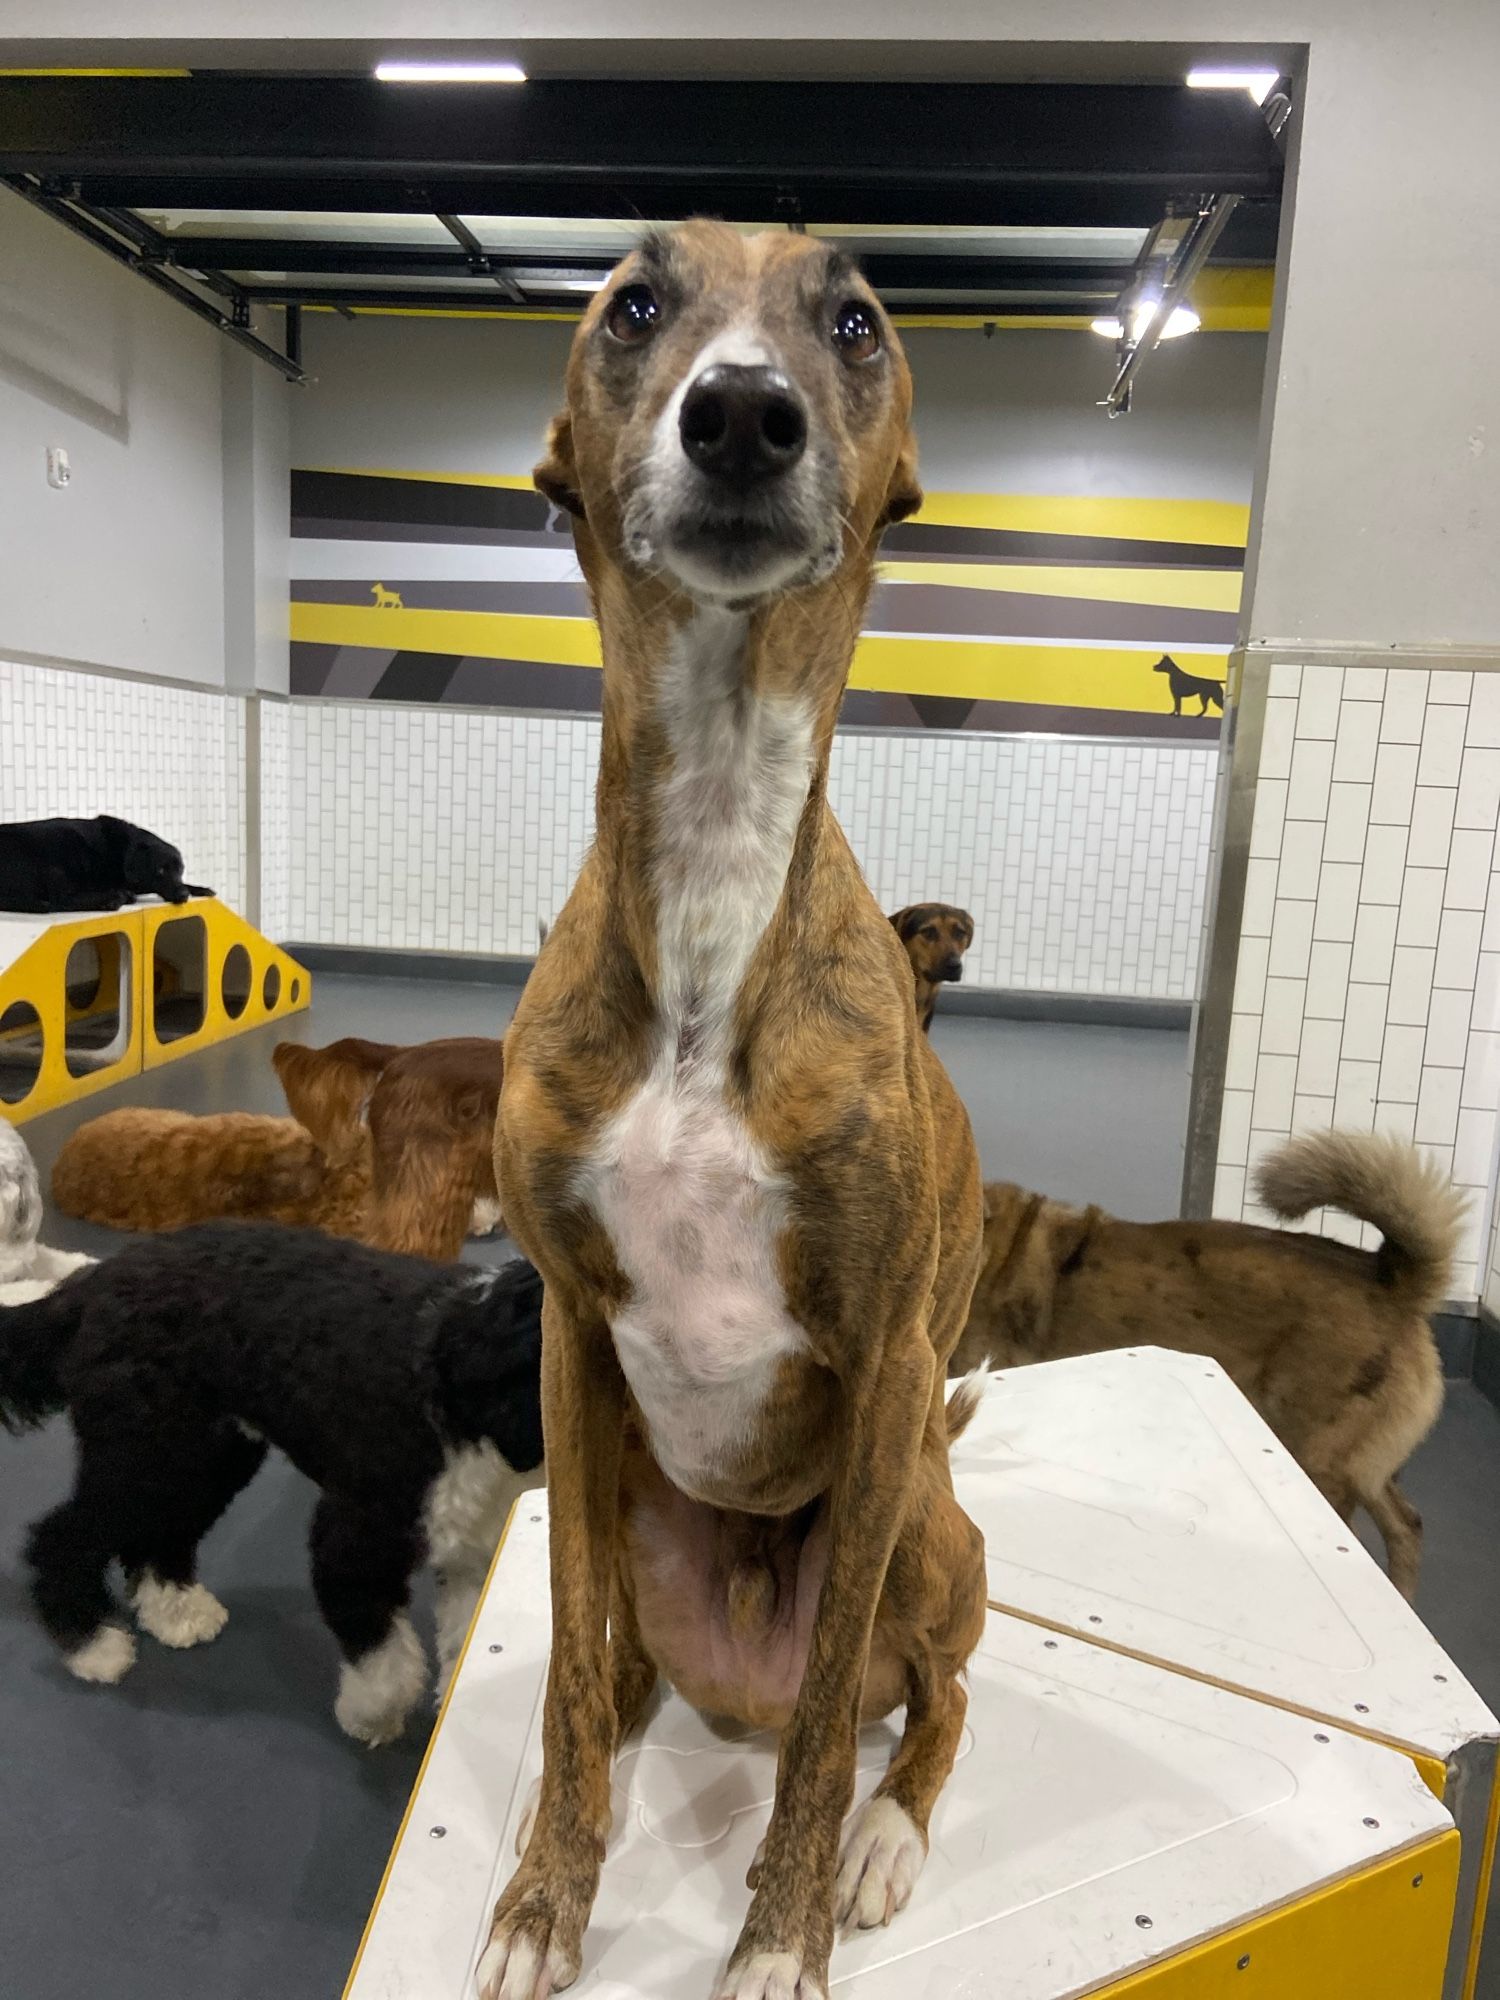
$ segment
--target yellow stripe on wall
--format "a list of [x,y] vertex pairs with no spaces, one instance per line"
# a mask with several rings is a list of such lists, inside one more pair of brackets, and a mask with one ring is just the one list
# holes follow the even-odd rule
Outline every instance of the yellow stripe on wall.
[[[930,525],[992,529],[1064,536],[1083,536],[1194,543],[1243,549],[1248,535],[1249,507],[1217,501],[1114,497],[995,494],[940,490],[927,492],[917,520]],[[297,471],[376,479],[407,480],[524,491],[532,487],[531,475],[338,466],[310,466]]]
[[1243,548],[1248,537],[1249,506],[1215,501],[1110,497],[1026,495],[928,491],[916,520],[922,524],[1046,534],[1152,540]]
[[[1090,646],[1041,646],[979,640],[936,640],[874,634],[860,640],[849,685],[865,690],[1077,707],[1169,712],[1164,679],[1153,675],[1154,652]],[[372,607],[299,602],[292,604],[291,637],[295,642],[401,650],[593,668],[601,666],[597,628],[587,619],[443,610],[382,610]],[[1222,682],[1226,665],[1222,655],[1174,650],[1173,656],[1186,671]]]
[[[349,477],[450,484],[492,489],[533,490],[533,479],[529,473],[517,474],[411,470],[398,468],[380,469],[367,467],[319,465],[295,468],[298,472]],[[369,523],[373,533],[378,529],[379,523]],[[539,439],[538,452],[540,457],[541,443]]]
[[[957,696],[982,700],[1171,714],[1165,678],[1154,675],[1155,652],[1084,646],[1041,646],[982,641],[936,641],[872,633],[859,642],[849,686],[879,692]],[[1173,649],[1172,657],[1186,672],[1223,682],[1225,657]]]
[[894,560],[879,563],[879,576],[891,581],[1057,597],[1233,613],[1239,608],[1243,577],[1238,571],[1018,565]]

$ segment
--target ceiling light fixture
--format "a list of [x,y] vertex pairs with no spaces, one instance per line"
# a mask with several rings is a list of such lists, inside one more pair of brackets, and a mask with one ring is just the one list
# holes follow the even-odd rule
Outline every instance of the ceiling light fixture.
[[1198,89],[1245,90],[1257,105],[1263,104],[1266,98],[1279,80],[1280,73],[1275,69],[1199,67],[1190,71],[1186,80],[1188,87]]
[[385,82],[410,83],[520,84],[526,81],[526,72],[518,64],[406,61],[384,61],[377,65],[374,72],[376,79]]
[[[1200,315],[1190,307],[1179,305],[1173,308],[1158,331],[1157,339],[1173,339],[1197,331],[1201,325]],[[1119,316],[1109,315],[1091,320],[1091,330],[1104,337],[1119,341],[1124,330]],[[1131,339],[1138,342],[1148,326],[1152,307],[1146,306],[1133,311],[1131,317]]]

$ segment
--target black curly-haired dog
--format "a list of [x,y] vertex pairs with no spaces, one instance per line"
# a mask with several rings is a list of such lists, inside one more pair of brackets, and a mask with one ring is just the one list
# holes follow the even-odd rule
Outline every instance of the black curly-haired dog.
[[171,905],[214,893],[211,889],[183,882],[184,858],[175,846],[146,829],[106,814],[91,819],[53,818],[0,825],[0,910],[27,913],[115,910],[142,895],[155,895]]
[[347,1734],[374,1745],[397,1737],[428,1682],[427,1660],[405,1611],[412,1573],[427,1559],[437,1574],[440,1665],[447,1680],[520,1479],[542,1460],[539,1387],[541,1278],[523,1259],[497,1268],[439,1264],[279,1225],[222,1221],[138,1241],[37,1301],[0,1312],[0,1422],[18,1431],[66,1408],[78,1440],[73,1494],[32,1526],[27,1547],[35,1609],[79,1679],[116,1683],[134,1662],[135,1644],[108,1586],[110,1562],[121,1563],[138,1625],[167,1646],[185,1647],[217,1637],[228,1613],[195,1578],[199,1540],[277,1447],[322,1489],[309,1537],[314,1595],[344,1657],[334,1714]]

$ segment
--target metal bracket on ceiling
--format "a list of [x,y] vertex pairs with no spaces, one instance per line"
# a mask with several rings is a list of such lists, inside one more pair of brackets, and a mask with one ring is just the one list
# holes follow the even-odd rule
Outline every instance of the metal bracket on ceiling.
[[[1132,277],[1116,304],[1120,332],[1116,344],[1117,375],[1100,404],[1111,419],[1130,414],[1135,378],[1147,354],[1154,350],[1174,310],[1186,303],[1191,288],[1243,197],[1237,194],[1205,194],[1187,211],[1175,203],[1151,232],[1141,250]],[[1292,111],[1291,99],[1279,91],[1262,106],[1272,136],[1278,139]]]
[[527,301],[524,292],[511,274],[492,259],[461,217],[453,214],[439,213],[436,218],[468,254],[470,272],[474,277],[491,279],[513,304],[525,305]]
[[[276,349],[252,332],[250,297],[220,272],[200,273],[185,263],[180,251],[136,216],[112,209],[94,209],[77,197],[32,175],[6,176],[3,183],[36,207],[281,373],[287,381],[302,385],[307,381],[298,359]],[[230,303],[228,313],[193,291],[172,273],[180,267]]]

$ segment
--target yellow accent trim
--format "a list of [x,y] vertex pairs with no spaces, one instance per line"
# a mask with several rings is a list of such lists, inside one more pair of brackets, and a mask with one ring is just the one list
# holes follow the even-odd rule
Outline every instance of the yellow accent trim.
[[1441,1759],[1408,1752],[1421,1778],[1440,1803],[1446,1799],[1448,1783],[1448,1770],[1445,1762]]
[[1485,1845],[1469,1942],[1469,1957],[1462,2000],[1475,2000],[1496,1859],[1497,1846],[1500,1842],[1500,1775],[1492,1790],[1486,1828]]
[[187,68],[116,68],[94,67],[22,68],[0,68],[0,78],[38,78],[51,77],[74,78],[187,78],[194,73]]
[[1004,564],[897,560],[880,563],[880,577],[897,582],[979,589],[1091,601],[1102,601],[1233,613],[1239,609],[1243,578],[1240,571],[1015,565]]
[[1440,2000],[1456,1897],[1460,1841],[1451,1831],[1126,1979],[1095,1990],[1096,2000]]
[[342,1993],[342,2000],[348,2000],[377,1919],[382,1900],[390,1880],[450,1703],[474,1636],[475,1630],[520,1505],[527,1497],[528,1489],[519,1494],[513,1502],[496,1548],[435,1721],[385,1866]]
[[[861,690],[929,694],[1058,706],[1166,712],[1162,683],[1153,676],[1154,651],[1079,645],[1040,646],[981,640],[915,638],[870,633],[857,646],[849,686]],[[598,669],[601,665],[598,630],[590,619],[440,610],[383,610],[373,607],[297,602],[291,606],[291,638],[300,643],[406,650]],[[1184,670],[1223,683],[1226,656],[1174,647],[1172,656]]]
[[[251,1029],[305,1009],[311,1004],[312,980],[306,969],[218,900],[196,898],[183,905],[145,908],[142,912],[142,1068],[158,1068]],[[154,1002],[154,970],[158,936],[172,925],[200,919],[204,928],[204,1019],[197,1030],[164,1042],[158,1035]],[[245,1004],[239,1016],[230,1016],[223,1000],[223,976],[227,957],[236,945],[243,946],[251,962],[251,980]],[[279,974],[277,995],[269,1004],[265,997],[265,981],[272,968]]]
[[376,647],[598,668],[601,664],[598,631],[591,619],[445,610],[392,609],[298,601],[291,605],[291,637],[295,642]]
[[[1154,676],[1155,652],[1080,645],[1039,646],[1001,642],[942,640],[870,634],[859,642],[849,683],[852,688],[897,693],[917,693],[1054,706],[1170,713],[1163,680]],[[1172,656],[1185,671],[1223,684],[1226,657],[1173,647]]]
[[928,491],[916,519],[922,524],[1071,536],[1086,536],[1200,544],[1244,549],[1249,534],[1249,509],[1246,505],[1205,500],[962,492]]
[[1265,266],[1209,266],[1194,283],[1190,296],[1192,305],[1200,314],[1203,332],[1266,332],[1269,327],[1274,296],[1275,270]]
[[321,313],[347,313],[357,316],[385,316],[465,320],[472,319],[498,320],[575,322],[581,319],[582,312],[535,309],[475,309],[433,308],[381,305],[376,306],[305,304],[302,310]]
[[332,475],[459,485],[491,489],[518,490],[535,490],[531,474],[480,473],[394,469],[380,469],[367,467],[314,465],[296,467],[297,471]]

